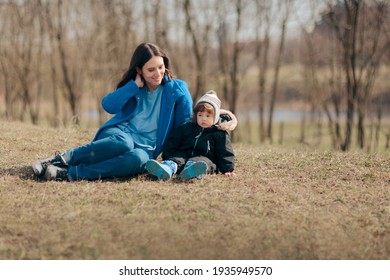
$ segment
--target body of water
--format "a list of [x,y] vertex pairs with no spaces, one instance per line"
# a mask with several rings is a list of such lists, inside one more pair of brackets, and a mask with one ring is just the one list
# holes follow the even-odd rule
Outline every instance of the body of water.
[[[311,112],[307,112],[302,110],[284,109],[275,109],[273,116],[273,121],[300,121],[303,117],[310,118],[311,116]],[[260,119],[259,111],[255,109],[251,109],[249,110],[242,110],[238,111],[237,116],[240,121],[245,121],[252,120],[256,121]],[[382,117],[383,120],[390,120],[390,112],[384,110]],[[325,120],[327,119],[326,115],[323,111],[320,116]],[[264,115],[265,119],[268,120],[269,112],[267,111]],[[341,116],[342,118],[346,115],[342,112]],[[376,114],[372,116],[376,119]],[[367,115],[367,119],[371,116]],[[318,113],[317,114],[318,117]]]
[[[301,110],[285,109],[277,109],[274,111],[273,120],[276,121],[300,121],[306,115],[307,119],[311,117],[310,112],[306,112]],[[238,120],[244,122],[250,120],[254,121],[259,120],[259,114],[258,110],[254,109],[250,109],[248,110],[238,110],[237,116]],[[97,110],[91,110],[87,111],[84,111],[81,113],[81,117],[90,120],[97,120],[99,116]],[[390,112],[385,111],[383,114],[383,120],[390,120]],[[326,121],[326,117],[325,113],[321,113],[321,117]],[[267,121],[269,112],[265,112],[264,116]],[[342,118],[343,116],[346,114],[342,114]]]

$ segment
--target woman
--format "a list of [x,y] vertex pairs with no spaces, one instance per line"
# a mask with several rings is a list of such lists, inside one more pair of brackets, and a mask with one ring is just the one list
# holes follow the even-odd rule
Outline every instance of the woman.
[[173,78],[170,68],[170,60],[158,46],[150,43],[142,43],[136,49],[131,59],[129,68],[117,86],[116,90],[103,98],[102,103],[103,109],[114,116],[99,128],[93,140],[88,144],[74,148],[49,159],[36,161],[31,165],[35,174],[48,180],[91,180],[103,178],[132,176],[144,172],[145,163],[150,159],[155,159],[160,153],[164,142],[173,130],[191,119],[192,99],[187,84],[183,81]]

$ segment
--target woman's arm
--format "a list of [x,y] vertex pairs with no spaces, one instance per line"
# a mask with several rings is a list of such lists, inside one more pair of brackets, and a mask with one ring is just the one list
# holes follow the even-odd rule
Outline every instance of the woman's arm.
[[106,95],[102,100],[102,106],[104,110],[108,113],[112,114],[116,114],[120,112],[125,105],[129,100],[130,98],[134,97],[136,93],[138,93],[140,89],[134,80],[130,80],[127,84]]

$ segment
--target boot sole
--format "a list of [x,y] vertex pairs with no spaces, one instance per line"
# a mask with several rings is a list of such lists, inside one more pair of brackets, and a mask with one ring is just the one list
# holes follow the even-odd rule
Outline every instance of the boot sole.
[[69,179],[69,176],[64,177],[58,176],[58,170],[60,168],[54,165],[48,165],[48,167],[47,167],[44,175],[44,179],[45,179],[48,181],[71,181],[71,179]]
[[40,160],[38,160],[34,162],[33,163],[31,166],[35,175],[38,176],[44,175],[43,174],[43,168]]
[[180,177],[187,180],[190,179],[194,178],[205,173],[207,169],[207,164],[204,162],[195,162],[194,164],[189,167],[185,169],[181,172]]
[[163,180],[169,180],[171,177],[169,173],[164,169],[158,161],[153,160],[149,160],[146,164],[146,168],[149,173]]
[[46,171],[44,175],[44,178],[48,181],[52,181],[56,180],[56,170],[53,170],[54,166],[53,165],[49,165],[46,169]]

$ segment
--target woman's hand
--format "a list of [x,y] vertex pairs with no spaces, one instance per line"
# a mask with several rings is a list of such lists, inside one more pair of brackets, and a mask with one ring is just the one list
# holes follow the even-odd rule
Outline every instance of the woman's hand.
[[232,119],[229,121],[223,122],[218,125],[217,124],[218,129],[228,131],[233,131],[236,127],[238,123],[236,116],[230,111],[224,109],[220,109],[220,114],[226,114]]
[[135,82],[139,88],[142,88],[144,85],[144,81],[142,77],[138,72],[136,76]]

